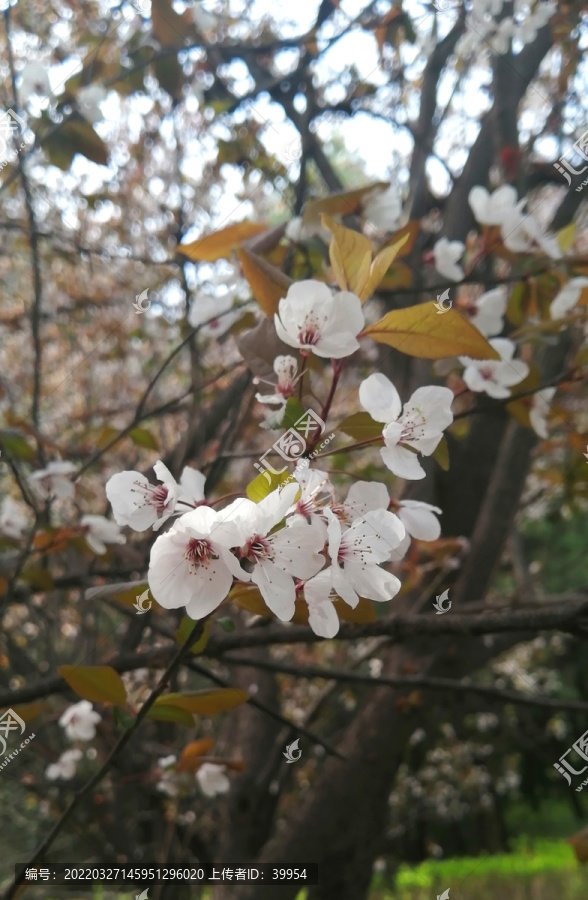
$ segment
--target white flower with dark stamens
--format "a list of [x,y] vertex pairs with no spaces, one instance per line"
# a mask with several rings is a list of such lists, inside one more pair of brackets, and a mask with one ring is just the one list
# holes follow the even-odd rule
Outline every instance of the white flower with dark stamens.
[[59,725],[64,728],[67,737],[72,740],[90,741],[96,736],[96,724],[101,721],[101,716],[93,708],[92,703],[86,700],[82,700],[66,709],[59,719]]
[[201,619],[217,608],[227,595],[232,585],[234,575],[241,576],[238,562],[228,548],[238,545],[239,532],[222,514],[206,506],[202,506],[183,515],[170,530],[158,538],[152,548],[148,576],[149,587],[156,601],[168,610],[185,606],[187,615],[194,619]]
[[272,612],[284,621],[289,621],[295,613],[295,587],[293,578],[307,579],[313,576],[323,567],[325,560],[321,554],[324,544],[324,531],[319,522],[308,523],[299,518],[277,532],[270,533],[283,518],[291,507],[299,491],[299,485],[290,483],[285,486],[282,491],[274,491],[257,504],[249,500],[236,501],[224,510],[223,514],[240,529],[239,545],[243,568],[239,577],[243,580],[251,580],[257,585],[264,600]]
[[548,438],[547,416],[550,410],[550,404],[556,392],[556,387],[550,387],[541,390],[534,394],[529,399],[529,418],[531,426],[538,436],[543,439]]
[[390,499],[386,486],[379,482],[372,482],[360,481],[353,484],[349,490],[345,501],[339,504],[335,503],[331,505],[331,510],[343,524],[349,525],[357,518],[375,510],[388,510]]
[[196,778],[201,790],[207,797],[211,797],[228,792],[230,788],[230,782],[226,774],[226,767],[215,763],[203,763],[198,769],[196,773]]
[[451,409],[454,394],[447,388],[439,386],[418,387],[402,410],[402,403],[394,385],[383,374],[375,373],[362,382],[359,389],[359,399],[362,406],[376,421],[387,423],[383,431],[385,446],[380,452],[387,467],[397,476],[406,479],[420,479],[426,476],[413,449],[424,456],[430,456],[435,450],[442,438],[444,429],[448,427],[454,419]]
[[504,317],[508,300],[506,288],[502,285],[496,288],[484,293],[474,300],[469,302],[464,306],[458,306],[468,317],[472,323],[485,337],[492,337],[501,333],[504,326]]
[[551,320],[564,318],[570,310],[574,308],[580,298],[582,291],[588,287],[588,278],[583,276],[570,279],[560,290],[551,303],[550,308],[550,316]]
[[66,461],[55,461],[49,463],[45,469],[36,471],[29,476],[29,482],[35,493],[45,499],[55,498],[60,499],[72,499],[75,494],[75,487],[69,476],[75,472],[76,468],[73,463]]
[[[152,467],[161,484],[152,485],[143,474],[135,471],[123,471],[112,476],[106,484],[106,495],[112,506],[114,517],[118,525],[127,525],[137,531],[143,531],[152,526],[157,531],[170,516],[183,512],[204,500],[204,489],[205,475],[189,467],[185,467],[179,485],[167,468],[160,460]],[[179,504],[182,508],[176,509]]]
[[298,516],[309,522],[317,522],[321,524],[324,530],[324,537],[326,541],[326,528],[323,517],[323,508],[333,502],[334,489],[330,482],[328,474],[318,469],[302,468],[297,467],[293,473],[301,489],[300,497],[290,509],[287,514],[295,518],[288,520],[288,524],[292,523]]
[[405,527],[397,516],[385,510],[373,511],[354,521],[350,528],[342,530],[341,523],[329,508],[325,512],[328,522],[328,547],[331,564],[332,589],[352,607],[357,606],[360,597],[382,602],[392,599],[399,591],[401,584],[397,577],[380,568],[379,564],[388,561],[405,536]]
[[459,357],[460,361],[465,367],[462,377],[468,388],[475,392],[484,392],[495,399],[504,399],[511,395],[510,387],[521,382],[527,375],[530,369],[524,361],[512,359],[516,348],[513,342],[505,338],[496,338],[489,341],[490,345],[500,354],[501,360],[476,360],[466,357]]
[[[300,376],[297,376],[298,364],[296,358],[286,355],[276,357],[273,364],[273,369],[277,376],[277,384],[273,385],[275,388],[275,393],[263,395],[259,393],[255,395],[258,402],[269,405],[277,405],[285,408],[287,400],[294,392],[295,386]],[[257,378],[255,384],[266,379]]]
[[325,638],[333,638],[339,631],[339,620],[333,601],[337,596],[332,586],[332,577],[330,568],[323,570],[304,584],[304,598],[308,606],[309,618],[309,624],[314,633]]
[[458,264],[458,260],[462,257],[466,246],[460,241],[450,241],[444,237],[437,241],[433,249],[435,267],[442,276],[454,281],[461,281],[465,275],[463,268]]
[[85,515],[80,519],[80,524],[84,532],[84,537],[86,541],[95,553],[101,555],[107,552],[107,544],[122,544],[126,542],[126,537],[122,535],[118,524],[99,515]]
[[57,762],[48,766],[44,774],[48,780],[70,780],[75,776],[77,764],[83,755],[81,749],[73,748],[62,753]]
[[352,355],[359,347],[357,336],[364,326],[365,322],[360,299],[354,294],[348,291],[333,294],[326,284],[313,280],[305,280],[289,286],[287,296],[279,301],[279,311],[274,318],[276,330],[279,338],[289,345],[298,349],[304,354],[314,353],[320,357],[337,359]]
[[152,485],[144,475],[135,471],[123,471],[112,476],[106,484],[106,495],[112,506],[114,518],[119,525],[127,525],[137,531],[143,531],[152,526],[157,530],[174,512],[179,496],[179,486],[167,468],[160,460],[152,467],[161,484]]

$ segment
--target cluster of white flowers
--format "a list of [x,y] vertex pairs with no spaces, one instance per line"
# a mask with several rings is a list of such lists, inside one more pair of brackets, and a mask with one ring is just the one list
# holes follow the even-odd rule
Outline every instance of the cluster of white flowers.
[[[91,703],[87,700],[83,700],[66,709],[59,719],[59,725],[63,728],[68,739],[75,741],[82,741],[86,742],[92,740],[96,734],[96,726],[101,720],[100,714],[95,711]],[[74,777],[78,763],[83,755],[79,748],[75,748],[64,751],[56,762],[48,766],[45,773],[47,780],[70,780]]]
[[512,42],[522,45],[533,43],[539,30],[544,27],[557,9],[557,3],[552,0],[538,0],[532,12],[529,0],[514,0],[513,15],[500,18],[505,0],[473,0],[472,7],[466,18],[466,31],[457,43],[456,52],[462,56],[467,56],[484,44],[497,54],[506,54],[509,50]]
[[[204,761],[196,771],[196,780],[203,794],[211,799],[220,794],[227,793],[230,788],[230,782],[226,772],[226,765]],[[160,775],[157,785],[157,790],[167,796],[174,798],[179,796],[182,786],[187,787],[189,783],[186,773],[176,772],[177,757],[173,754],[158,760]]]
[[515,253],[534,251],[541,251],[547,256],[553,259],[562,258],[562,252],[555,235],[546,233],[537,219],[529,212],[524,211],[527,204],[527,198],[518,199],[516,189],[511,185],[505,184],[490,193],[483,186],[475,186],[469,193],[468,200],[476,221],[483,226],[500,226],[501,236],[506,248]]

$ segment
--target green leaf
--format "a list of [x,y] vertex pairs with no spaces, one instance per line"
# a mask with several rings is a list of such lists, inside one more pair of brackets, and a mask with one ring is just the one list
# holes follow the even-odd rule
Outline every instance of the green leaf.
[[230,616],[223,616],[216,619],[217,624],[227,633],[234,633],[236,628],[234,621]]
[[7,453],[17,458],[29,461],[33,461],[36,455],[34,451],[20,434],[6,431],[7,432],[0,432],[0,446],[5,449]]
[[129,436],[134,443],[139,446],[148,449],[155,450],[159,450],[159,445],[156,439],[151,432],[144,428],[135,428],[129,432]]
[[367,412],[360,412],[350,416],[345,419],[338,425],[338,429],[358,441],[381,437],[384,425],[375,421]]
[[126,702],[127,697],[125,687],[119,674],[111,666],[85,666],[63,665],[58,667],[58,671],[77,695],[92,702],[107,703],[123,706]]
[[219,688],[208,690],[180,693],[170,693],[157,698],[152,708],[171,707],[193,714],[212,716],[232,709],[248,701],[249,695],[247,691],[234,688]]
[[282,431],[284,431],[294,426],[294,425],[307,411],[306,409],[298,399],[294,397],[290,397],[287,401],[283,419],[280,427]]

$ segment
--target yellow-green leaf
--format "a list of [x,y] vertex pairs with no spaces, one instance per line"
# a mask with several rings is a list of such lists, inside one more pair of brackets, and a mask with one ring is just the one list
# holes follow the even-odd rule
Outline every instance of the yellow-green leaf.
[[[12,711],[16,713],[25,723],[31,721],[49,708],[49,704],[44,701],[37,701],[29,703],[11,706]],[[0,716],[4,714],[7,710],[7,708],[0,708]]]
[[144,428],[136,427],[129,432],[129,436],[134,443],[139,446],[148,449],[155,450],[159,450],[159,445],[156,439],[151,432]]
[[391,265],[397,257],[399,252],[409,239],[409,234],[407,233],[394,244],[388,245],[380,250],[372,262],[368,278],[359,296],[364,303],[374,292],[384,277]]
[[[175,635],[177,641],[181,646],[187,641],[194,626],[194,620],[186,616],[182,618]],[[202,634],[191,646],[190,651],[192,654],[197,655],[203,652],[208,641],[210,630],[210,620],[206,620]]]
[[428,359],[440,359],[462,355],[481,360],[500,359],[499,355],[482,334],[468,320],[452,309],[442,314],[438,314],[433,301],[390,312],[380,320],[364,329],[360,336],[368,336],[380,343],[386,344],[408,355]]
[[152,719],[160,721],[170,721],[190,727],[194,726],[194,717],[188,712],[173,706],[167,706],[161,703],[159,704],[154,704],[148,712],[146,717]]
[[448,445],[445,436],[443,436],[433,454],[433,456],[443,471],[448,471],[450,466]]
[[322,224],[333,234],[329,249],[330,259],[335,278],[342,291],[348,290],[360,296],[369,276],[372,252],[369,240],[358,232],[344,227],[328,216],[323,214],[321,219]]
[[[276,475],[266,469],[253,479],[246,487],[246,493],[248,498],[254,502],[258,503],[270,493],[291,479],[291,473],[286,469],[284,472]],[[276,465],[279,465],[279,459],[275,458]]]
[[360,441],[382,436],[383,424],[377,422],[366,412],[360,412],[351,415],[338,424],[338,429],[356,440]]
[[259,223],[253,223],[244,221],[213,232],[188,244],[178,246],[178,252],[194,261],[215,261],[222,258],[228,258],[233,251],[247,240],[266,230],[266,225]]
[[260,615],[266,617],[274,616],[267,606],[258,588],[253,585],[248,585],[238,584],[229,592],[228,599],[234,602],[242,608],[255,615]]
[[182,710],[191,714],[210,716],[230,710],[244,703],[250,698],[247,691],[234,688],[219,688],[208,690],[180,693],[170,693],[157,698],[152,708],[171,707]]
[[211,738],[203,738],[189,743],[183,750],[176,766],[176,771],[196,771],[202,764],[202,757],[209,753],[209,751],[213,749],[215,741]]
[[557,232],[556,236],[558,245],[563,253],[567,253],[570,250],[574,243],[577,227],[577,222],[574,221]]
[[420,220],[410,220],[400,229],[392,235],[384,246],[395,246],[401,241],[404,236],[407,236],[408,240],[400,245],[396,258],[402,258],[408,255],[412,250],[420,229]]
[[244,248],[239,248],[237,252],[243,274],[251,288],[253,295],[264,313],[271,318],[278,310],[279,300],[286,296],[289,287],[292,283],[291,279],[270,263],[253,253],[251,253]]
[[111,666],[85,666],[63,665],[58,667],[58,671],[77,695],[92,702],[107,703],[123,706],[126,702],[126,689],[119,674]]

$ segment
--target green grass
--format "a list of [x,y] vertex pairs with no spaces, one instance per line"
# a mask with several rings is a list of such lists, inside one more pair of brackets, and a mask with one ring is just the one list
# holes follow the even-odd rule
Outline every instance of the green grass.
[[413,867],[402,864],[398,872],[395,889],[388,888],[381,877],[376,877],[370,900],[434,900],[437,895],[450,888],[450,900],[494,900],[505,897],[509,900],[585,900],[588,896],[588,871],[578,865],[571,847],[562,840],[540,839],[531,842],[522,838],[514,853],[440,860],[429,860]]

